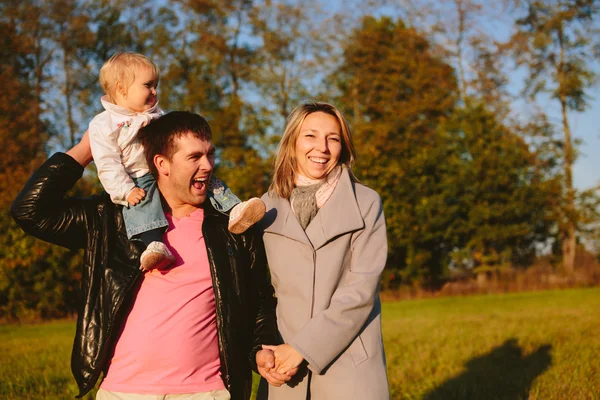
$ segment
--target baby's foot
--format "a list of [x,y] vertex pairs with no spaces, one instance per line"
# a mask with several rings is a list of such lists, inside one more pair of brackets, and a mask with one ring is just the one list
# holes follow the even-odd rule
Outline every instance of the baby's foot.
[[152,241],[141,255],[140,262],[140,269],[144,271],[149,271],[155,269],[163,269],[167,267],[175,261],[175,259],[171,252],[165,244],[157,241]]
[[237,205],[231,210],[228,228],[231,233],[240,234],[244,232],[251,226],[260,220],[264,216],[266,209],[264,202],[258,198],[252,198]]

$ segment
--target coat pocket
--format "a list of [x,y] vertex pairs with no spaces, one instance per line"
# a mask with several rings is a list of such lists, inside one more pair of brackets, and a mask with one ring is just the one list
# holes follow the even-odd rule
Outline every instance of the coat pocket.
[[360,364],[368,359],[368,355],[365,348],[361,337],[359,335],[353,342],[349,348],[350,353],[356,366]]

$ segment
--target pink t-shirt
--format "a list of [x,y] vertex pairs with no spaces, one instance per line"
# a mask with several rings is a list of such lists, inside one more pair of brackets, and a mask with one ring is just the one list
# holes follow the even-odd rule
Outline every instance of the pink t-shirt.
[[100,387],[104,390],[140,394],[171,394],[203,392],[225,388],[220,372],[220,362],[217,333],[215,301],[209,263],[202,231],[204,214],[200,208],[188,217],[179,219],[167,214],[169,227],[163,238],[177,259],[169,269],[146,272],[133,307],[126,320],[107,374]]

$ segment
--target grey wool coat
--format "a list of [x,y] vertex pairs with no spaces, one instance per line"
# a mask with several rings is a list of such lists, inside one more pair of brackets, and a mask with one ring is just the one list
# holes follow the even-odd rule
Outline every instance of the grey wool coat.
[[363,185],[351,181],[348,170],[344,169],[333,193],[304,231],[301,227],[287,200],[267,192],[262,198],[268,208],[263,222],[264,240],[271,277],[278,301],[277,310],[278,327],[284,341],[301,353],[308,364],[308,369],[304,368],[290,382],[278,388],[262,382],[258,398],[265,398],[265,389],[268,385],[268,400],[306,400],[309,392],[311,400],[332,399],[389,399],[389,393],[381,328],[381,306],[379,296],[380,277],[386,262],[387,252],[386,229],[381,200],[377,193]]

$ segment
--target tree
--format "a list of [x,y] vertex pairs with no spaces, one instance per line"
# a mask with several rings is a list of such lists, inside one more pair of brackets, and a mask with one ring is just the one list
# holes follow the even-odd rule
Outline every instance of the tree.
[[[55,36],[65,28],[55,24],[53,18],[58,17],[53,8],[58,2],[3,2],[0,6],[0,26],[4,32],[0,66],[0,77],[4,88],[0,100],[0,145],[6,153],[0,161],[0,228],[4,234],[0,236],[0,244],[5,250],[0,256],[0,313],[1,317],[21,319],[64,316],[75,311],[81,255],[77,252],[59,248],[25,235],[16,225],[9,214],[9,206],[30,175],[46,158],[45,150],[53,129],[52,112],[58,101],[56,97],[57,92],[52,85],[55,81],[56,65],[63,65],[64,58],[57,56],[68,45],[67,36]],[[56,46],[63,39],[65,47]],[[77,37],[75,30],[70,33]]]
[[[0,245],[4,250],[0,256],[0,315],[9,318],[19,318],[44,314],[53,315],[54,310],[60,310],[64,296],[51,290],[55,282],[45,286],[43,277],[48,271],[42,273],[42,265],[67,261],[64,251],[27,236],[16,226],[9,213],[10,204],[33,170],[45,157],[44,148],[48,135],[45,121],[41,120],[42,66],[50,59],[48,50],[39,46],[46,41],[42,38],[47,31],[41,29],[39,10],[36,6],[27,8],[23,4],[4,2],[0,8],[0,27],[3,31],[0,65],[0,78],[3,83],[3,89],[0,95],[0,145],[5,153],[0,160],[0,228],[3,233],[0,237]],[[66,275],[70,270],[61,265],[61,269],[49,269]],[[29,31],[24,27],[38,27]]]
[[336,82],[340,95],[336,100],[353,127],[358,157],[355,170],[359,179],[379,192],[382,197],[386,214],[390,247],[389,264],[403,268],[404,280],[436,286],[443,275],[448,251],[445,247],[444,232],[450,221],[453,212],[443,193],[445,187],[440,183],[448,173],[443,161],[448,148],[442,144],[443,137],[436,131],[439,122],[450,116],[458,98],[457,84],[453,69],[441,59],[433,55],[428,41],[414,28],[407,28],[402,21],[395,22],[388,18],[365,17],[361,25],[353,32],[344,49],[342,65],[331,79]]
[[473,266],[482,266],[496,270],[506,266],[528,266],[536,256],[536,245],[546,242],[551,235],[551,218],[552,175],[546,166],[541,165],[535,150],[523,137],[520,132],[505,125],[481,103],[467,99],[465,106],[457,109],[451,118],[441,126],[455,150],[455,178],[450,182],[459,189],[455,193],[460,212],[456,213],[449,231],[452,245],[457,246],[462,258]]
[[262,195],[268,184],[267,166],[256,146],[264,133],[264,126],[255,116],[255,109],[245,97],[251,83],[251,70],[255,55],[255,47],[251,42],[251,17],[255,2],[247,0],[238,0],[230,2],[218,2],[199,0],[180,1],[188,14],[183,19],[184,28],[178,38],[185,44],[169,67],[168,82],[175,85],[170,92],[180,98],[176,101],[185,108],[199,112],[208,118],[213,132],[213,140],[219,150],[217,155],[218,165],[216,175],[226,182],[240,198]]
[[261,43],[256,54],[252,80],[256,89],[261,95],[261,101],[272,115],[276,124],[282,123],[292,110],[303,101],[315,95],[310,89],[318,80],[319,72],[327,57],[325,34],[325,26],[320,26],[318,18],[313,16],[320,15],[319,5],[315,1],[298,3],[265,1],[265,3],[254,8],[252,16],[253,33],[258,37]]
[[400,267],[403,280],[431,287],[439,286],[447,277],[449,266],[457,264],[456,252],[467,256],[470,263],[497,267],[501,265],[526,265],[532,261],[537,243],[546,242],[551,234],[550,209],[554,166],[544,163],[543,157],[550,156],[524,138],[523,132],[532,130],[508,125],[481,99],[465,95],[459,103],[459,90],[453,68],[444,61],[419,32],[391,19],[366,17],[361,27],[355,30],[344,50],[344,60],[335,77],[341,95],[337,100],[354,129],[354,135],[358,156],[355,172],[362,181],[379,192],[384,202],[390,247],[389,263],[394,267]]
[[447,1],[423,0],[416,1],[404,0],[411,4],[407,9],[412,23],[424,30],[432,42],[438,45],[437,49],[449,62],[457,72],[461,100],[471,99],[479,99],[500,114],[507,115],[509,107],[508,79],[504,65],[507,60],[504,39],[498,32],[504,32],[503,26],[508,28],[512,22],[505,18],[508,0],[495,2],[479,0],[451,0]]
[[91,49],[93,41],[93,35],[89,26],[89,17],[82,13],[83,5],[81,1],[52,0],[45,3],[46,11],[45,15],[52,29],[48,38],[48,48],[52,50],[56,72],[49,77],[52,87],[47,90],[51,93],[55,90],[60,91],[60,96],[54,96],[50,94],[46,97],[54,106],[48,108],[57,131],[61,132],[60,137],[64,143],[65,147],[71,147],[76,143],[77,137],[85,131],[80,112],[84,107],[78,106],[76,101],[79,93],[87,89],[92,74],[85,62],[80,56]]
[[591,67],[595,57],[594,30],[595,18],[598,14],[600,2],[596,0],[529,0],[521,2],[525,14],[515,22],[517,30],[512,39],[516,61],[528,71],[524,92],[533,99],[544,92],[559,103],[564,141],[563,203],[560,208],[561,215],[558,222],[560,231],[563,262],[564,269],[573,273],[576,247],[576,235],[579,219],[576,207],[576,192],[573,186],[572,166],[575,160],[574,142],[569,121],[569,111],[579,112],[584,111],[588,103],[587,93],[592,84],[595,73]]

